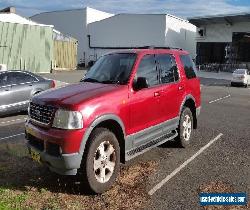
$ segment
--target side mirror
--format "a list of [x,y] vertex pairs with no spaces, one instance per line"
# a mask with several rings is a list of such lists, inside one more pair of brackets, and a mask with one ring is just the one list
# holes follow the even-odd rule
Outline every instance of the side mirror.
[[85,74],[81,79],[80,82],[83,82],[86,76]]
[[148,88],[148,83],[146,78],[144,77],[138,77],[135,81],[134,79],[133,85],[133,89],[136,91],[146,88]]

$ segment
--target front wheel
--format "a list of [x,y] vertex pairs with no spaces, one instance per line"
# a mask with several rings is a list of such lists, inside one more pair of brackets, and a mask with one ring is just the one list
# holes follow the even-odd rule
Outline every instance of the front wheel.
[[183,107],[180,118],[178,130],[178,135],[176,139],[180,145],[180,146],[185,148],[186,147],[189,145],[192,137],[193,129],[193,116],[191,110],[187,107]]
[[120,149],[118,141],[115,135],[106,128],[96,128],[93,132],[88,140],[87,144],[89,143],[86,153],[83,158],[82,170],[84,173],[82,174],[83,184],[82,188],[89,190],[93,193],[98,193],[96,194],[102,193],[106,191],[111,188],[117,177],[119,173],[120,165]]

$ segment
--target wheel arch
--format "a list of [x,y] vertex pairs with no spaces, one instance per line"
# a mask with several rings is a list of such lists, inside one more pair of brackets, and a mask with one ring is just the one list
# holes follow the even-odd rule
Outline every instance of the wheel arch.
[[37,89],[33,89],[31,93],[31,96],[33,96],[43,91],[43,89],[39,88],[35,88]]
[[118,141],[120,148],[120,153],[121,157],[120,158],[121,162],[125,163],[125,127],[121,119],[117,115],[111,114],[105,114],[107,115],[103,115],[94,120],[91,124],[87,129],[82,139],[81,145],[80,148],[80,154],[84,154],[88,140],[91,134],[95,128],[101,127],[109,129],[110,131],[114,133]]
[[198,122],[196,112],[196,105],[195,98],[191,95],[187,95],[184,99],[181,105],[179,113],[179,118],[181,115],[181,113],[183,109],[183,107],[187,107],[191,110],[193,117],[193,128],[196,129],[197,129],[198,125]]

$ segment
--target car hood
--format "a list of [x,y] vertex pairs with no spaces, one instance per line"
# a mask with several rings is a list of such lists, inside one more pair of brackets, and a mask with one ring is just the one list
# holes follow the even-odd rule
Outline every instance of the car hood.
[[70,107],[74,106],[79,105],[85,101],[94,98],[110,93],[116,90],[118,91],[119,90],[125,86],[120,85],[108,84],[94,83],[84,82],[82,83],[74,84],[55,89],[51,89],[47,91],[41,93],[32,98],[32,102],[44,105],[48,105]]

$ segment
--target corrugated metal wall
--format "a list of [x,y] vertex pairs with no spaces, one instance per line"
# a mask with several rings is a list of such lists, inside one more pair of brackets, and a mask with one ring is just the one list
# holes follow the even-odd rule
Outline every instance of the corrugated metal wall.
[[10,23],[6,23],[0,22],[0,64],[7,64],[8,69],[14,70],[23,69],[37,73],[46,72],[50,72],[53,55],[53,40],[52,36],[53,30],[51,27],[46,27],[26,25]]
[[77,65],[77,47],[76,40],[73,39],[69,41],[64,41],[54,40],[54,61],[55,69],[58,70],[72,70],[76,69]]

